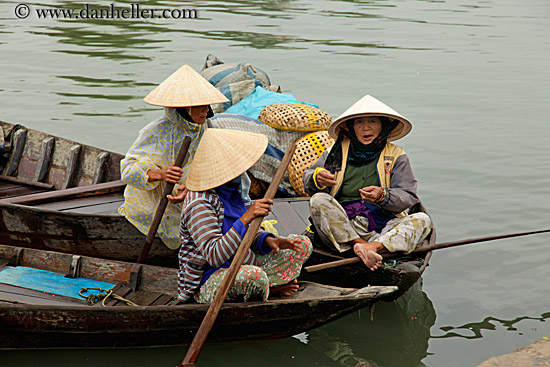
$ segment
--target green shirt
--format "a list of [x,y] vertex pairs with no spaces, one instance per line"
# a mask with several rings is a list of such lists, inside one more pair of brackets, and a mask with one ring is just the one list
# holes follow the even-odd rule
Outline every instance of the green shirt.
[[336,199],[340,202],[352,201],[361,199],[359,189],[369,186],[380,186],[380,182],[377,171],[377,159],[376,159],[364,166],[357,167],[348,164],[345,171],[342,185],[336,197]]

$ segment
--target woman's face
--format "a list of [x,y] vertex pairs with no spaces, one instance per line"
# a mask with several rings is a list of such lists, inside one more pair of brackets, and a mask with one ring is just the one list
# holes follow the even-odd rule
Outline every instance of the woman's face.
[[207,116],[209,109],[209,105],[203,105],[201,106],[194,106],[190,107],[189,114],[195,123],[200,124],[204,124],[206,121]]
[[382,123],[379,117],[373,116],[366,116],[364,117],[356,118],[354,122],[354,128],[355,134],[357,138],[361,143],[366,144],[370,144],[375,138],[379,136],[382,130]]

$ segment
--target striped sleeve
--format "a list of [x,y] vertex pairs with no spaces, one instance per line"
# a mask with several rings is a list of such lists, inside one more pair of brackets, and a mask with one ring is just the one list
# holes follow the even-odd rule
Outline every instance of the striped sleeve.
[[[182,217],[182,221],[194,243],[209,264],[214,267],[219,267],[234,256],[241,242],[242,238],[236,229],[233,227],[223,236],[218,219],[218,215],[213,204],[205,194],[197,193],[196,197],[186,205]],[[253,253],[250,250],[244,263],[254,263],[256,259]]]

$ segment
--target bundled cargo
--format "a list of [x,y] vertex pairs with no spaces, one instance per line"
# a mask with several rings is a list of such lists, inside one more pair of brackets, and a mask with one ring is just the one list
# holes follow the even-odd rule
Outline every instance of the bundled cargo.
[[240,63],[225,63],[210,53],[207,57],[204,67],[200,74],[214,86],[218,88],[222,94],[230,100],[221,104],[216,104],[211,106],[215,113],[220,113],[237,103],[254,91],[258,85],[268,90],[276,92],[280,92],[280,87],[276,85],[272,85],[267,73],[259,68],[248,63],[238,62]]

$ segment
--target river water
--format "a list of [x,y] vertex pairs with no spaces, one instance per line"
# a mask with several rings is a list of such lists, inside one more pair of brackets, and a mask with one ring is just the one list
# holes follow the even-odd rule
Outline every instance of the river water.
[[[184,8],[198,10],[199,19],[39,19],[35,9],[83,9],[86,2],[37,0],[28,4],[30,13],[26,19],[16,18],[25,14],[17,1],[5,0],[0,3],[0,119],[124,154],[143,126],[162,114],[160,109],[141,102],[153,87],[185,63],[200,71],[209,52],[226,62],[249,62],[267,71],[273,83],[300,100],[314,103],[335,117],[365,94],[371,94],[406,116],[413,124],[412,133],[398,142],[408,153],[419,183],[419,194],[437,226],[439,242],[549,228],[550,195],[550,65],[550,3],[546,0],[432,0],[372,0],[186,1]],[[547,319],[550,315],[549,234],[477,244],[437,251],[424,275],[422,288],[416,287],[397,302],[376,304],[373,322],[366,309],[292,339],[207,345],[199,357],[199,366],[341,366],[350,361],[361,361],[361,366],[474,366],[494,355],[505,354],[550,334]],[[0,352],[0,366],[95,366],[99,365],[176,366],[184,356],[186,347],[157,349]],[[139,1],[143,8],[182,9],[182,4],[170,1]],[[130,9],[132,1],[122,1],[114,5]],[[101,1],[89,6],[109,6],[110,2]]]

